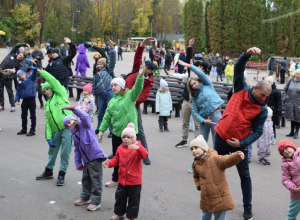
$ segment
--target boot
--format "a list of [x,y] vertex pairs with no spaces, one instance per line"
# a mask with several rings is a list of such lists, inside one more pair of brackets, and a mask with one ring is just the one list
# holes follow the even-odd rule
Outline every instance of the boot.
[[285,136],[290,137],[294,136],[295,132],[294,134],[295,128],[295,122],[293,121],[291,121],[291,130],[289,134]]
[[53,169],[48,169],[50,168],[45,167],[45,171],[41,174],[42,175],[36,176],[36,180],[40,180],[51,179],[53,178]]
[[168,125],[166,123],[164,126],[164,130],[168,132],[169,132]]
[[299,127],[300,124],[298,122],[294,122],[295,124],[296,130],[293,137],[294,139],[298,139]]
[[64,178],[66,173],[63,171],[59,171],[57,182],[57,186],[63,186],[64,184]]
[[163,130],[163,126],[161,125],[159,125],[160,131],[161,132],[165,131]]
[[30,129],[29,133],[26,134],[26,136],[31,136],[35,135],[35,129]]
[[22,135],[27,133],[27,129],[23,127],[22,130],[17,133],[17,135]]

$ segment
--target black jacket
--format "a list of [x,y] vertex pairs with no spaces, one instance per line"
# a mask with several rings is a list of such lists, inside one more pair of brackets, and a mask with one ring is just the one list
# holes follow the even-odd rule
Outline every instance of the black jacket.
[[[39,68],[42,68],[42,64],[41,60],[45,58],[44,57],[43,53],[39,50],[35,51],[34,50],[31,54],[33,58],[37,60],[37,64]],[[35,58],[38,57],[40,58]]]
[[122,54],[122,52],[123,52],[121,47],[119,45],[118,50],[118,54]]
[[50,60],[49,63],[45,69],[48,72],[56,78],[61,84],[61,85],[65,86],[69,85],[70,81],[69,76],[70,74],[68,66],[69,64],[75,56],[77,52],[76,49],[75,45],[71,42],[72,43],[69,43],[70,48],[70,52],[68,56],[62,57],[59,56],[59,57]]
[[6,42],[6,46],[11,47],[12,43],[11,45],[11,41],[7,40]]
[[273,110],[273,115],[272,120],[275,125],[278,125],[280,121],[278,116],[281,116],[282,114],[282,99],[280,90],[277,89],[275,83],[273,83],[272,87],[272,91],[268,99],[267,105]]
[[149,50],[149,55],[150,59],[153,59],[154,58],[154,54],[152,49]]
[[[92,45],[92,49],[93,48],[98,52],[100,53],[101,57],[101,58],[105,58],[106,59],[106,63],[108,62],[107,59],[107,57],[105,51],[103,49],[96,46]],[[97,68],[97,61],[99,60],[95,60],[95,62],[93,66],[93,76],[96,75],[97,71],[98,73]]]
[[165,65],[171,65],[172,61],[172,57],[170,53],[167,53],[165,57]]
[[189,101],[190,98],[189,93],[187,86],[187,84],[186,82],[184,90],[182,94],[182,98],[187,101]]
[[223,70],[223,66],[222,62],[218,60],[216,64],[217,68],[217,72],[222,72]]
[[60,53],[61,57],[65,57],[66,55],[66,51],[65,47],[61,47],[60,49]]

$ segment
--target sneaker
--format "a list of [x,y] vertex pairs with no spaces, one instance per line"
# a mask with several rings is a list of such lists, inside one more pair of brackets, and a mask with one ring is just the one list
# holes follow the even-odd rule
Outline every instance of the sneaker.
[[189,168],[188,171],[188,173],[193,173],[193,168]]
[[259,159],[258,163],[262,165],[266,165],[266,163],[264,159]]
[[271,142],[272,145],[275,145],[276,143],[276,139],[273,139]]
[[115,215],[111,217],[111,220],[119,220],[123,219],[123,216],[121,216]]
[[111,187],[118,186],[119,183],[117,182],[112,181],[114,180],[110,180],[104,185],[107,187]]
[[176,148],[187,147],[188,145],[187,146],[187,141],[182,140],[182,141],[175,145]]
[[77,200],[73,203],[77,206],[82,206],[82,205],[90,203],[90,200],[84,200],[80,198],[80,199]]
[[108,136],[108,138],[112,138],[113,133],[111,131]]
[[270,165],[270,162],[268,160],[264,159],[263,159],[265,163],[265,165]]
[[6,109],[2,106],[0,106],[0,112],[5,110]]
[[246,220],[252,220],[253,218],[252,210],[252,206],[251,205],[245,206],[244,204],[244,210],[243,219]]
[[11,112],[15,112],[15,107],[12,107],[10,111]]
[[27,133],[27,130],[25,128],[21,128],[23,129],[16,134],[18,135],[22,135]]
[[26,134],[26,136],[31,136],[35,135],[35,130],[30,130],[29,133]]
[[101,204],[98,205],[90,204],[87,208],[88,211],[95,211],[102,206],[101,205]]
[[145,165],[150,165],[151,163],[150,158],[149,160],[148,155],[143,161]]

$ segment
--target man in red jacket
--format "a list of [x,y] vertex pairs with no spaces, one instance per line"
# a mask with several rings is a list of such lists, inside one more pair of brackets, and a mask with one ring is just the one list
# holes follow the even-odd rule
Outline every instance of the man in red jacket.
[[[138,115],[138,130],[137,139],[141,141],[141,143],[148,152],[148,148],[144,131],[142,123],[141,112],[140,105],[146,101],[148,99],[149,95],[154,83],[154,78],[152,72],[154,70],[156,70],[156,66],[154,65],[152,61],[148,60],[145,63],[145,67],[146,69],[145,74],[145,78],[143,88],[143,90],[136,102],[136,107]],[[125,78],[126,82],[125,87],[131,90],[135,83],[137,76],[139,72],[140,65],[142,64],[142,58],[145,45],[148,42],[154,41],[152,37],[145,38],[138,46],[135,54],[133,67],[132,72],[128,74]],[[151,163],[148,157],[148,155],[143,161],[146,165],[150,165]]]

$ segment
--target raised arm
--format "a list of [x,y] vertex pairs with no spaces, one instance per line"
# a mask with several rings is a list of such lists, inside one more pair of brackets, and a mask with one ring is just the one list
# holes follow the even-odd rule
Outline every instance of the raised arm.
[[65,37],[64,39],[66,44],[67,43],[68,43],[70,48],[68,56],[63,57],[61,58],[66,65],[70,63],[75,56],[77,52],[75,45],[76,44],[73,44],[69,38]]
[[[198,77],[204,85],[209,85],[213,86],[212,82],[211,81],[202,70],[201,70],[195,66],[193,65],[191,65],[190,68]],[[183,61],[177,61],[180,63]]]
[[88,44],[84,44],[85,47],[87,48],[91,47],[96,50],[96,51],[100,53],[101,57],[105,58],[107,61],[107,56],[105,52],[102,48],[100,48],[97,46]]
[[139,69],[139,73],[137,77],[134,85],[132,89],[128,91],[129,95],[128,93],[129,96],[130,94],[131,100],[135,102],[137,100],[141,93],[143,89],[144,78],[145,68],[144,66],[141,66],[140,71]]
[[133,67],[131,72],[132,72],[140,68],[140,66],[142,63],[142,59],[144,48],[146,44],[146,43],[154,41],[152,37],[149,37],[145,39],[140,43],[139,42],[137,49],[135,53]]
[[247,61],[248,61],[252,54],[253,55],[259,55],[261,54],[261,50],[259,48],[255,47],[251,48],[250,47],[247,51],[242,53],[239,58],[235,64],[234,71],[234,93],[236,93],[242,90],[247,86],[248,86],[244,78],[244,73],[246,66]]
[[68,97],[68,94],[64,86],[62,86],[60,82],[54,77],[51,74],[44,70],[40,70],[38,69],[39,74],[52,86],[57,94],[63,96]]
[[87,128],[91,127],[91,121],[89,115],[82,110],[76,107],[74,107],[73,113],[80,118],[80,120],[83,126]]
[[240,151],[236,151],[238,152],[233,153],[230,155],[223,155],[225,156],[217,155],[219,156],[215,157],[215,161],[217,165],[220,169],[224,170],[233,166],[237,164],[241,161],[244,160],[238,155],[240,154],[244,154]]
[[29,48],[31,47],[27,44],[23,43],[19,43],[15,45],[12,49],[9,54],[12,55],[16,55],[17,52],[20,47],[29,47]]

